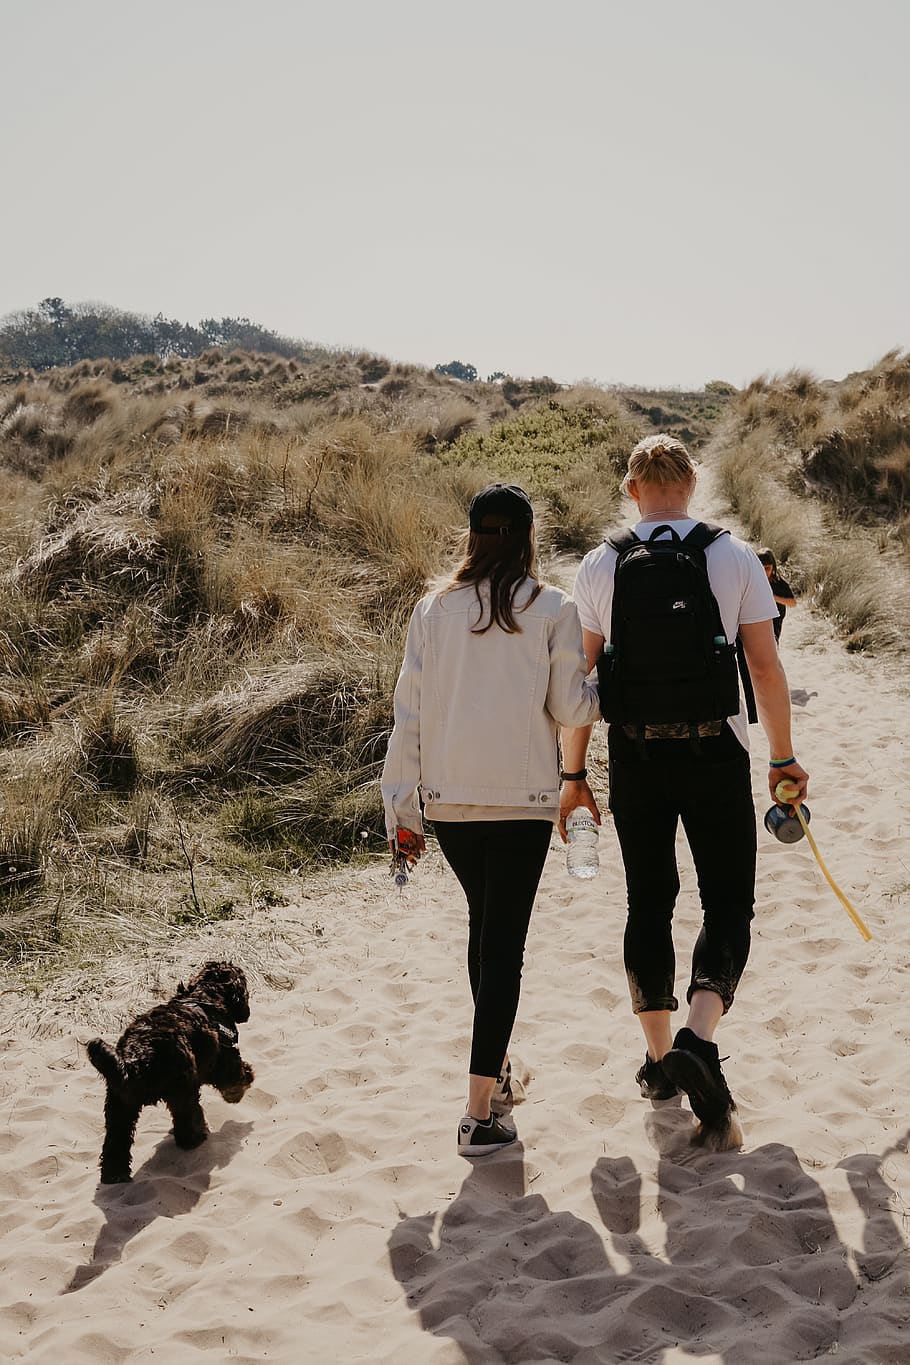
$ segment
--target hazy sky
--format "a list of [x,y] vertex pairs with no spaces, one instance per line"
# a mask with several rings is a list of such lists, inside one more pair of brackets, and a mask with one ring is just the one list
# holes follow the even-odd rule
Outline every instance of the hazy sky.
[[204,316],[244,315],[284,333],[430,364],[455,358],[516,374],[689,385],[805,365],[830,378],[866,366],[891,347],[910,345],[910,157],[910,5],[904,0],[635,0],[336,3],[301,0],[33,0],[0,0],[1,314],[54,294],[195,321]]

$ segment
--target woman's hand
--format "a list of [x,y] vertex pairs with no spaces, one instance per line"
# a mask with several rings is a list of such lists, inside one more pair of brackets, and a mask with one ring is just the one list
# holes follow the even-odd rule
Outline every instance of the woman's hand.
[[564,782],[561,789],[560,800],[559,821],[557,827],[562,841],[567,843],[567,838],[565,822],[569,814],[578,807],[584,807],[591,812],[597,825],[602,823],[599,809],[587,780]]

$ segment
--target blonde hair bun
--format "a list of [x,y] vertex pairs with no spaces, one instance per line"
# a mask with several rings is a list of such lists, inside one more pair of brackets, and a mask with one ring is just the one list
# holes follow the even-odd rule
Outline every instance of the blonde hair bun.
[[694,482],[697,466],[685,445],[677,438],[665,432],[645,438],[636,445],[630,455],[626,474],[622,486],[627,487],[629,480],[634,479],[638,482],[664,485]]

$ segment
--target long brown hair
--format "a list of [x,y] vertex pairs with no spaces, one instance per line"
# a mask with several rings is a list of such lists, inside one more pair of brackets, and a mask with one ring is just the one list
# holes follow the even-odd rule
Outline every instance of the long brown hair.
[[463,542],[461,561],[443,592],[449,592],[459,587],[474,586],[483,619],[484,602],[480,590],[483,583],[489,584],[490,604],[490,620],[484,625],[472,626],[472,633],[483,634],[495,624],[507,633],[521,633],[521,628],[515,618],[514,600],[517,590],[526,577],[535,580],[534,588],[522,611],[535,600],[543,587],[537,579],[535,550],[530,526],[517,526],[507,534],[468,531]]

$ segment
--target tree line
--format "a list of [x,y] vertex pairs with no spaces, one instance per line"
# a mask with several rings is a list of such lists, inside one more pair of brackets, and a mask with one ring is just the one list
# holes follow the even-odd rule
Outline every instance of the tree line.
[[[476,367],[472,364],[455,360],[444,364],[437,364],[434,368],[435,372],[451,377],[464,382],[476,382],[479,377]],[[488,384],[510,378],[502,371],[497,371],[487,376]]]
[[100,359],[123,360],[136,355],[189,358],[215,347],[263,352],[299,359],[312,358],[314,349],[254,323],[244,317],[207,318],[194,325],[167,318],[160,313],[152,317],[97,303],[68,304],[57,296],[43,299],[37,307],[9,314],[0,321],[0,364],[10,368],[25,368],[40,371],[81,361]]

